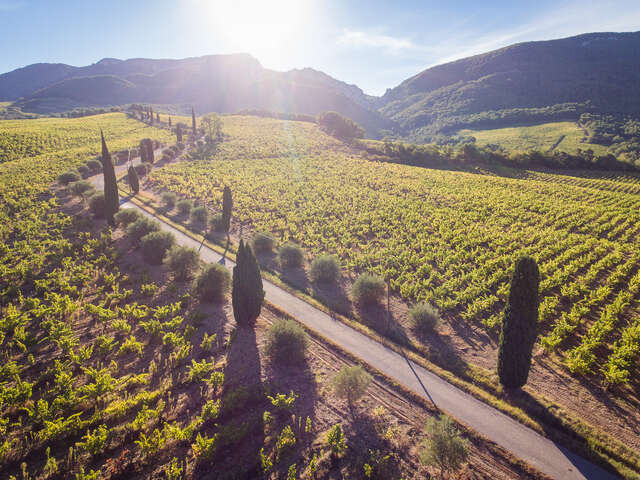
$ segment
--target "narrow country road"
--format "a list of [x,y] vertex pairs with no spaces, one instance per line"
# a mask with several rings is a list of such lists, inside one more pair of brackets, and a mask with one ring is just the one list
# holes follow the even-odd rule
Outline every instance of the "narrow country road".
[[[264,285],[267,300],[311,328],[394,380],[435,404],[438,408],[454,417],[485,437],[495,442],[516,456],[549,476],[560,480],[569,479],[600,479],[605,480],[617,478],[594,464],[560,446],[488,405],[478,400],[417,364],[352,328],[335,319],[292,294],[265,280]],[[143,214],[158,221],[163,229],[174,234],[178,244],[198,248],[200,243],[125,199],[120,200],[122,208],[136,208]],[[221,261],[220,254],[204,245],[200,249],[201,258],[206,262],[212,263]],[[232,269],[234,263],[227,259],[225,267]],[[100,175],[92,178],[95,185],[100,185],[96,180]]]

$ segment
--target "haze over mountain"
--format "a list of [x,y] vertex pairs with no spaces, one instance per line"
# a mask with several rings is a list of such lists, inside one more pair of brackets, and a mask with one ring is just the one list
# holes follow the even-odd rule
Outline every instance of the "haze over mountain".
[[636,115],[640,110],[640,32],[628,33],[593,33],[557,40],[522,43],[430,68],[406,80],[380,97],[368,96],[358,86],[346,84],[312,68],[279,72],[266,69],[254,58],[245,54],[208,56],[178,60],[132,59],[128,60],[106,59],[85,67],[74,67],[62,64],[35,64],[0,75],[0,101],[14,101],[26,112],[61,112],[75,107],[120,105],[132,102],[158,104],[196,104],[201,114],[209,111],[232,112],[244,109],[261,109],[314,115],[327,110],[336,110],[362,124],[370,136],[378,136],[380,129],[392,130],[400,136],[422,141],[437,133],[452,133],[463,127],[501,126],[557,120],[576,120],[583,112],[626,114]]

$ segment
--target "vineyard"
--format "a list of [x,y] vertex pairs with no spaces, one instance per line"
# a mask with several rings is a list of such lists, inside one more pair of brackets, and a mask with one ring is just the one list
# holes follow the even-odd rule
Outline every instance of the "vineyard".
[[[244,117],[224,117],[224,132],[228,137],[210,159],[174,164],[154,172],[151,178],[155,187],[169,190],[219,209],[223,185],[229,185],[234,193],[235,224],[243,223],[246,230],[272,232],[281,241],[293,240],[303,246],[310,258],[325,251],[338,255],[351,278],[362,272],[374,272],[389,280],[395,294],[409,304],[424,300],[437,306],[445,320],[453,325],[460,321],[495,336],[508,291],[508,282],[514,258],[526,252],[537,259],[541,273],[540,348],[576,377],[584,376],[606,386],[615,386],[618,396],[634,395],[637,384],[632,381],[640,352],[640,316],[638,312],[640,269],[637,238],[640,227],[640,178],[620,174],[573,176],[514,171],[512,178],[372,162],[322,133],[313,124]],[[401,317],[398,321],[405,334],[420,343]]]
[[[191,297],[189,284],[176,282],[162,266],[147,265],[118,228],[113,234],[102,222],[91,219],[82,200],[73,199],[64,188],[50,188],[57,175],[97,155],[99,148],[97,126],[104,129],[112,150],[137,147],[142,136],[165,142],[168,134],[116,113],[75,120],[47,120],[52,136],[36,121],[25,121],[22,132],[34,132],[19,138],[15,122],[7,122],[7,131],[29,145],[11,144],[10,152],[44,152],[34,156],[8,159],[0,165],[0,471],[3,478],[171,478],[197,478],[211,471],[211,464],[232,477],[262,474],[268,478],[322,475],[329,467],[358,478],[380,472],[425,478],[432,472],[414,461],[425,420],[434,413],[391,391],[387,385],[375,381],[362,402],[364,411],[374,413],[359,416],[357,422],[344,422],[342,412],[346,406],[331,391],[321,387],[346,361],[340,354],[313,340],[305,365],[278,373],[262,356],[265,331],[278,318],[272,313],[264,314],[255,330],[234,330],[230,305],[205,305]],[[530,477],[527,472],[494,447],[487,448],[482,440],[472,438],[468,474],[496,478]],[[348,449],[336,460],[325,446],[328,431],[340,433],[335,448]],[[59,140],[42,143],[43,137]]]

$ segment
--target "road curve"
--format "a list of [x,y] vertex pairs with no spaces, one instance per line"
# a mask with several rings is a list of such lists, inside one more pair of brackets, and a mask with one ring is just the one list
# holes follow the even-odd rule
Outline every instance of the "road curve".
[[[454,417],[485,437],[495,442],[517,457],[533,466],[543,473],[558,480],[571,479],[600,479],[605,480],[618,478],[585,459],[567,450],[513,419],[461,390],[421,366],[343,323],[272,283],[263,280],[267,300],[322,335],[330,339],[344,349],[417,394],[434,403],[438,408]],[[201,243],[159,219],[152,214],[123,198],[120,205],[125,208],[136,208],[143,214],[158,221],[162,229],[173,233],[178,244],[199,248]],[[220,262],[221,255],[204,244],[200,250],[201,257],[206,263]],[[232,269],[234,263],[227,259],[225,263],[227,268]]]

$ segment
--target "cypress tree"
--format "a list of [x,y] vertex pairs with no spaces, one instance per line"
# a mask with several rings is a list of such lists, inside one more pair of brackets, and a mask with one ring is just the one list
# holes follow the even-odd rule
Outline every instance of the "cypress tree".
[[152,165],[154,162],[154,149],[152,140],[147,138],[146,140],[147,148],[147,156],[149,160],[148,160]]
[[172,125],[172,121],[170,115],[168,118],[168,125],[171,129]]
[[228,186],[225,186],[223,192],[222,222],[224,230],[228,235],[230,228],[230,224],[232,212],[233,202],[231,190]]
[[182,134],[181,123],[178,123],[176,129],[177,142],[180,143],[182,142]]
[[237,324],[248,324],[254,322],[260,313],[265,294],[263,288],[262,280],[258,263],[250,246],[244,244],[243,240],[241,239],[236,258],[236,265],[233,270],[232,293],[232,303],[234,315]]
[[139,149],[139,153],[141,161],[142,162],[146,162],[148,161],[147,156],[147,151],[145,139],[140,140]]
[[501,332],[499,341],[498,370],[500,381],[505,388],[519,388],[526,384],[530,367],[533,347],[537,336],[539,297],[538,293],[539,283],[539,271],[535,260],[527,256],[522,256],[517,260],[512,277],[508,301],[504,312]]
[[134,194],[134,195],[139,193],[139,179],[136,171],[135,168],[131,165],[128,169],[128,182],[131,189]]
[[160,118],[159,113],[156,113],[156,120],[159,124],[160,122]]
[[102,158],[101,156],[103,170],[104,182],[105,216],[110,225],[115,225],[114,216],[119,208],[119,198],[117,186],[117,181],[110,153],[109,153],[102,130],[101,129],[102,152]]
[[140,157],[142,162],[154,163],[154,153],[153,144],[152,139],[146,138],[141,140],[139,148],[140,152]]
[[152,125],[154,124],[154,120],[153,111],[152,107],[150,107],[149,114],[150,121],[150,125]]
[[192,132],[195,139],[196,133],[196,120],[193,106],[192,109]]

